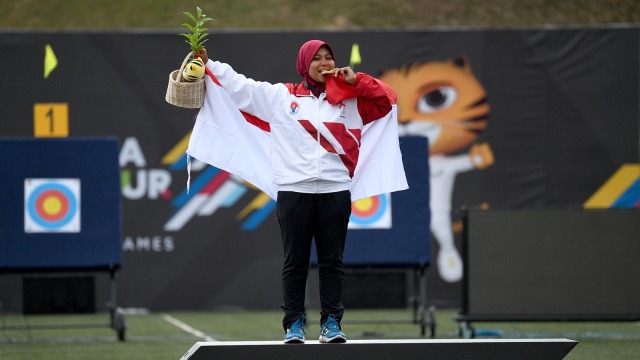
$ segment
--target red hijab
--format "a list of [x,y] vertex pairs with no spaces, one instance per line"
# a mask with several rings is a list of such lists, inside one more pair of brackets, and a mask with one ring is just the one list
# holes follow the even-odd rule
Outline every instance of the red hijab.
[[333,51],[329,44],[319,40],[310,40],[303,44],[299,51],[296,66],[297,71],[304,79],[312,93],[316,96],[325,91],[325,84],[317,82],[310,77],[309,72],[309,67],[315,55],[320,47],[324,46],[328,49],[335,61],[335,57],[333,55]]

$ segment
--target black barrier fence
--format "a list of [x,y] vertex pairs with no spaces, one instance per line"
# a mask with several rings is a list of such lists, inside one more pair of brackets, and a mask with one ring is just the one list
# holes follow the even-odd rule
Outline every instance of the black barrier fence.
[[463,244],[467,267],[463,291],[462,309],[457,318],[465,335],[474,328],[468,325],[473,321],[585,321],[636,321],[640,319],[640,263],[637,258],[640,253],[640,210],[534,209],[536,210],[469,210],[465,216],[466,234]]
[[[397,93],[402,135],[429,137],[432,250],[427,278],[430,303],[441,306],[459,306],[464,265],[460,257],[461,217],[453,210],[462,205],[512,209],[555,206],[584,206],[624,165],[636,170],[639,162],[639,75],[638,62],[640,30],[636,25],[580,28],[472,29],[425,29],[406,31],[228,31],[212,27],[208,49],[211,58],[232,64],[236,70],[259,81],[296,82],[295,59],[300,45],[311,37],[331,42],[338,65],[347,65],[353,44],[359,44],[362,61],[355,70],[371,73],[390,84]],[[277,309],[280,303],[281,246],[273,202],[241,180],[194,162],[192,170],[192,184],[211,184],[212,191],[186,194],[186,145],[196,112],[174,107],[164,101],[170,71],[177,69],[188,50],[177,30],[160,32],[78,31],[4,31],[0,32],[0,64],[4,83],[12,85],[0,90],[0,136],[117,136],[120,147],[119,159],[122,202],[122,267],[118,302],[127,307],[145,307],[154,310],[177,309],[212,309],[231,306],[250,309]],[[638,205],[615,201],[631,188],[632,181],[613,188],[614,198],[598,197],[591,204],[606,208]],[[476,124],[473,131],[456,132],[471,123]],[[13,170],[2,168],[2,179]],[[403,157],[408,159],[415,155],[407,151]],[[402,210],[395,215],[409,218]],[[0,289],[12,294],[15,289]]]

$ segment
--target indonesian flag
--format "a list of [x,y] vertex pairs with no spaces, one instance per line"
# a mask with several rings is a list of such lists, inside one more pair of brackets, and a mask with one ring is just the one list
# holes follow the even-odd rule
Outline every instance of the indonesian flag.
[[[188,155],[203,162],[241,177],[261,190],[273,199],[277,198],[278,186],[272,182],[273,175],[270,156],[270,148],[271,144],[269,124],[238,109],[212,73],[207,68],[206,89],[204,105],[199,111],[187,151]],[[358,164],[350,185],[351,197],[353,201],[381,194],[408,189],[399,146],[397,118],[397,108],[393,91],[388,91],[394,107],[386,116],[367,125],[363,129]],[[357,96],[354,90],[339,80],[329,76],[326,86],[327,98],[331,103]]]

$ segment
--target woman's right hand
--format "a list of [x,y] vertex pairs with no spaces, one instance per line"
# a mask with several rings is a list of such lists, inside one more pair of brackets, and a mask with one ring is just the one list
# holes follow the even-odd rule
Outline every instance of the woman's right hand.
[[198,55],[202,60],[205,65],[207,64],[208,60],[208,56],[207,52],[205,48],[203,48],[199,53],[199,55]]

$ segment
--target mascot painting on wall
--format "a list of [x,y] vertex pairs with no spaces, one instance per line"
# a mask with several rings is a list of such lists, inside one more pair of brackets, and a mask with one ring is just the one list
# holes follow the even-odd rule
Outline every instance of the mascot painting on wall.
[[437,265],[439,275],[445,282],[457,282],[463,277],[463,262],[455,245],[451,218],[452,198],[456,174],[476,169],[483,169],[493,164],[494,160],[493,153],[488,143],[475,143],[479,135],[487,126],[490,109],[485,89],[473,74],[468,60],[464,56],[446,61],[431,61],[408,65],[383,72],[380,77],[397,92],[399,111],[398,117],[400,136],[426,136],[430,141],[430,181],[431,231],[439,246]]

